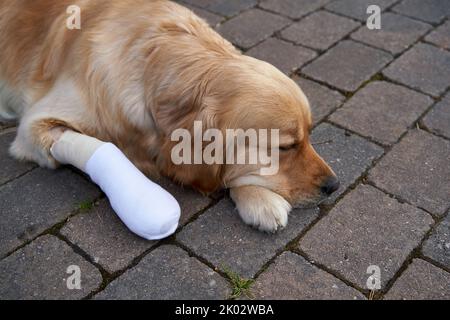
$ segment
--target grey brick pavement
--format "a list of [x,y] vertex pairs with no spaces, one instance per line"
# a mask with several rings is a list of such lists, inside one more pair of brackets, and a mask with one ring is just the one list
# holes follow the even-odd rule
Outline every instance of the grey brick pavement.
[[318,222],[315,226],[300,242],[299,248],[312,260],[336,271],[349,281],[361,288],[365,288],[367,279],[367,268],[371,265],[378,265],[381,270],[381,283],[383,288],[403,264],[410,252],[418,246],[434,221],[430,215],[423,211],[406,204],[402,204],[380,191],[370,186],[360,185],[335,206],[327,216]]
[[450,125],[449,127],[450,119],[450,94],[447,94],[447,96],[434,106],[429,112],[423,119],[423,124],[426,128],[432,132],[446,137],[450,139]]
[[335,0],[325,7],[326,9],[340,14],[346,16],[363,21],[366,21],[367,17],[367,9],[369,5],[378,5],[383,12],[386,9],[399,0]]
[[441,95],[450,87],[450,52],[424,43],[418,43],[406,52],[383,71],[383,74],[390,79],[400,83],[436,97]]
[[448,1],[434,0],[405,0],[393,7],[394,11],[417,19],[433,23],[438,23],[450,15],[450,6]]
[[[368,265],[380,266],[382,288],[374,293],[375,299],[450,299],[449,235],[450,188],[450,64],[449,35],[450,1],[428,0],[179,0],[204,18],[229,40],[249,54],[274,64],[299,84],[309,98],[314,118],[312,143],[340,177],[342,183],[338,194],[316,208],[295,210],[290,214],[288,227],[275,235],[258,232],[243,224],[227,195],[221,192],[209,198],[165,180],[158,181],[179,200],[183,212],[179,229],[173,237],[159,241],[146,241],[131,234],[114,215],[106,199],[92,183],[72,169],[46,170],[29,163],[20,163],[9,157],[7,149],[15,134],[14,123],[0,123],[0,299],[132,299],[228,299],[233,289],[227,269],[236,272],[240,277],[254,279],[249,295],[263,299],[365,299],[372,297],[366,285]],[[365,26],[368,4],[378,4],[382,10],[382,30],[368,30]],[[82,289],[70,290],[66,286],[68,265],[77,265],[81,268]]]
[[346,36],[353,30],[357,28],[360,24],[352,20],[324,11],[318,11],[293,24],[281,32],[281,36],[286,39],[305,46],[320,50],[325,50]]
[[429,34],[425,39],[427,41],[436,45],[441,48],[450,49],[450,22],[448,21],[442,25]]
[[359,41],[387,51],[393,54],[397,54],[403,51],[418,40],[422,36],[430,30],[431,26],[413,19],[396,14],[390,13],[383,14],[382,27],[380,30],[369,30],[366,26],[362,26],[358,31],[352,34],[351,38]]
[[299,46],[294,45],[285,41],[274,38],[270,38],[247,51],[247,54],[253,57],[270,63],[283,72],[289,75],[292,72],[296,70],[317,56],[317,54],[312,50]]
[[339,89],[348,92],[352,92],[358,89],[364,82],[369,80],[374,75],[380,71],[386,64],[392,60],[392,56],[380,50],[369,47],[353,41],[346,40],[341,42],[309,64],[301,70],[305,75]]
[[415,259],[405,272],[401,276],[394,284],[391,290],[387,293],[386,298],[388,300],[419,300],[423,299],[436,300],[450,300],[450,294],[448,290],[450,286],[450,274],[425,261],[419,259]]
[[370,138],[382,144],[388,145],[396,142],[407,130],[432,104],[433,100],[427,96],[391,83],[374,81],[358,92],[341,108],[330,117],[331,121],[348,129]]

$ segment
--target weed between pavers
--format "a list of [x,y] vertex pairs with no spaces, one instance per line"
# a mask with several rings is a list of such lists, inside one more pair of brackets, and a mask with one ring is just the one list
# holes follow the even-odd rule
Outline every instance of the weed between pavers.
[[77,210],[84,212],[89,210],[93,208],[94,206],[94,202],[92,201],[83,201],[77,206]]
[[251,295],[250,288],[254,281],[253,279],[249,279],[241,278],[240,275],[234,272],[229,268],[228,267],[222,266],[221,268],[230,280],[232,284],[232,293],[230,297],[231,299],[235,299],[240,297],[243,294],[247,296],[247,297],[251,299]]

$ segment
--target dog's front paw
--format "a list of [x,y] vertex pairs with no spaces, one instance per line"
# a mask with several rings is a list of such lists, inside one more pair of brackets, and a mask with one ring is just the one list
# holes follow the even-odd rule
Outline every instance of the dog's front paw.
[[230,189],[230,195],[237,207],[239,213],[244,222],[262,231],[270,232],[274,232],[285,227],[288,221],[288,215],[291,209],[291,205],[282,197],[276,193],[262,187],[254,186],[243,186]]

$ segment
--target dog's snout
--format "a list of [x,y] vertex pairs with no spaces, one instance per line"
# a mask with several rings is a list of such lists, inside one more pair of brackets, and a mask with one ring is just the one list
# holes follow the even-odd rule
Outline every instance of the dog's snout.
[[333,176],[328,178],[323,182],[323,183],[321,187],[321,192],[326,195],[329,196],[336,191],[337,191],[340,185],[340,182],[337,177]]

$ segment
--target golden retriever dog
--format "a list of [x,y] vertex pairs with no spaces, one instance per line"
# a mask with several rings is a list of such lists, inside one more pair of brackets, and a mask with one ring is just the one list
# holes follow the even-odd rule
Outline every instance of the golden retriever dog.
[[[16,0],[0,2],[0,114],[3,119],[19,119],[17,134],[9,151],[16,159],[33,161],[44,167],[55,169],[58,165],[49,150],[55,139],[51,129],[63,127],[116,144],[137,167],[151,177],[159,173],[207,194],[221,188],[228,188],[240,215],[245,222],[263,231],[273,232],[286,226],[289,212],[293,207],[317,203],[337,190],[339,183],[333,171],[315,151],[310,143],[311,113],[307,99],[296,83],[270,64],[244,55],[187,8],[170,1],[156,0]],[[272,175],[260,175],[255,165],[235,164],[174,164],[171,160],[171,151],[175,143],[171,138],[171,133],[178,128],[192,129],[194,121],[202,121],[204,128],[231,129],[267,128],[279,129],[279,143],[269,147],[279,149],[279,171]],[[81,29],[66,28],[67,7],[75,5],[81,9]]]

